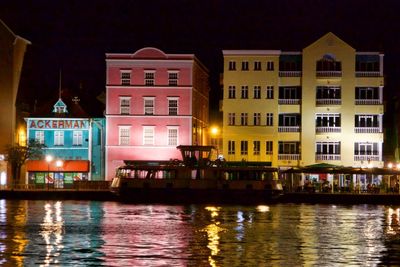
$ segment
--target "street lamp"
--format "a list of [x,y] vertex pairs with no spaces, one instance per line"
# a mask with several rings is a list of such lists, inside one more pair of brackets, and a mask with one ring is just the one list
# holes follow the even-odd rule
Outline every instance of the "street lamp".
[[47,189],[49,189],[50,175],[50,164],[53,160],[53,156],[51,155],[46,155],[45,159],[47,163],[48,167],[47,180]]
[[[56,162],[56,166],[58,170],[59,175],[58,178],[59,179],[61,179],[60,170],[60,169],[63,165],[63,161],[61,160],[57,160]],[[57,189],[60,185],[60,184],[58,181],[57,185]]]

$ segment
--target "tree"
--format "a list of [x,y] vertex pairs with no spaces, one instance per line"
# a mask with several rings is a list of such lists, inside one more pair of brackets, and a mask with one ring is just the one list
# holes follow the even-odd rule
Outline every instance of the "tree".
[[11,167],[12,179],[12,188],[14,188],[17,181],[20,176],[21,169],[22,165],[26,162],[27,159],[38,159],[42,156],[43,150],[44,145],[39,143],[35,140],[31,140],[28,146],[22,146],[18,144],[13,145],[6,147],[7,154],[6,159],[9,163]]

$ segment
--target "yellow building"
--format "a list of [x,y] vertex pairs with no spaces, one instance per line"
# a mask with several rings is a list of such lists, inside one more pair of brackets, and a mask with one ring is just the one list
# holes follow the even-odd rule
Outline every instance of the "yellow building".
[[307,166],[318,163],[325,163],[357,167],[383,167],[382,151],[383,139],[382,121],[383,117],[383,54],[376,52],[358,52],[332,33],[328,33],[299,52],[286,52],[278,50],[224,50],[223,97],[221,108],[223,115],[223,155],[227,161],[237,161],[262,162],[277,167]]

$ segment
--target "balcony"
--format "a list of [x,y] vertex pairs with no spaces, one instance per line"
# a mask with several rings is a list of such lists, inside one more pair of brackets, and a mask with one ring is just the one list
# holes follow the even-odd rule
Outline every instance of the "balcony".
[[301,77],[302,75],[302,71],[279,71],[279,77]]
[[317,126],[316,128],[316,132],[319,133],[340,133],[341,131],[341,127],[328,126],[320,127]]
[[316,99],[316,104],[319,105],[341,105],[342,102],[341,99]]
[[381,131],[380,127],[355,127],[355,133],[381,133]]
[[278,99],[278,104],[296,105],[300,104],[300,99]]
[[316,160],[322,160],[320,161],[331,160],[341,160],[341,155],[339,154],[316,154]]
[[278,154],[278,160],[300,160],[300,154]]
[[381,105],[382,103],[383,102],[379,99],[356,99],[355,102],[356,105]]
[[316,77],[320,77],[318,78],[325,77],[342,77],[342,71],[316,71]]
[[379,155],[355,155],[354,157],[354,161],[380,161],[381,156]]
[[358,77],[379,77],[381,76],[380,71],[356,71],[355,76]]
[[300,132],[300,126],[278,126],[278,132]]

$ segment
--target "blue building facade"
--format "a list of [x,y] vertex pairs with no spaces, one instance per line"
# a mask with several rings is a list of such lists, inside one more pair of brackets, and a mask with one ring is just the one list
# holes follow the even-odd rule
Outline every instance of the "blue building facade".
[[[104,180],[104,152],[105,118],[73,117],[73,113],[69,112],[67,106],[60,98],[53,107],[53,116],[49,117],[31,117],[25,118],[27,125],[27,140],[34,140],[38,143],[44,145],[43,152],[43,158],[39,160],[28,160],[26,163],[26,183],[31,185],[47,187],[62,188],[67,188],[72,187],[74,181],[99,181]],[[80,108],[75,107],[78,111]]]

